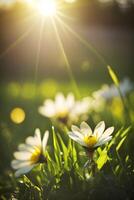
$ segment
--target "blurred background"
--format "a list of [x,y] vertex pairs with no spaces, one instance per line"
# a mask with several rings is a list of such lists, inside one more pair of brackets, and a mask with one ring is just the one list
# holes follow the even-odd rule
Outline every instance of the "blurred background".
[[[59,6],[59,21],[55,19],[55,27],[49,17],[45,17],[37,11],[35,7],[31,6],[35,0],[0,0],[0,147],[0,152],[2,163],[0,163],[0,169],[5,172],[10,169],[10,163],[12,159],[12,154],[16,149],[18,144],[22,142],[29,135],[33,135],[34,129],[38,127],[43,131],[51,127],[51,122],[38,113],[38,108],[43,102],[45,98],[53,98],[57,92],[62,91],[65,95],[69,92],[76,92],[76,82],[78,87],[81,97],[90,96],[94,90],[100,89],[102,84],[108,83],[111,84],[112,82],[109,76],[106,66],[110,64],[118,75],[120,80],[128,76],[134,82],[134,61],[133,57],[134,47],[134,0],[58,0],[56,1]],[[105,109],[102,114],[94,114],[94,121],[105,120],[109,125],[113,124],[117,128],[123,121],[123,113],[122,102],[120,100],[114,102],[113,107],[109,103],[107,114]],[[131,98],[130,104],[133,105],[134,94]]]
[[[103,62],[100,58],[100,54],[104,58],[106,63],[112,66],[121,77],[128,76],[133,80],[133,68],[134,62],[133,58],[134,46],[134,0],[67,0],[58,0],[62,5],[61,11],[65,14],[61,18],[83,39],[89,44],[90,48],[88,48],[76,37],[71,32],[64,30],[63,26],[56,24],[70,65],[74,75],[77,80],[92,81],[108,81],[109,79],[106,73],[106,69]],[[29,0],[0,0],[0,82],[11,81],[23,81],[29,80],[33,81],[36,73],[36,78],[40,81],[50,77],[59,80],[68,80],[68,73],[65,66],[66,64],[58,43],[53,27],[49,20],[44,25],[43,30],[40,37],[42,17],[35,12],[28,2]],[[96,49],[99,56],[96,55],[95,50]]]
[[[128,77],[122,87],[126,92],[125,97],[130,119],[134,122],[134,92],[128,93],[133,89],[134,71],[134,0],[55,0],[57,7],[56,16],[48,16],[44,15],[44,8],[42,2],[50,0],[0,0],[0,158],[0,171],[3,175],[0,174],[0,184],[5,188],[3,193],[10,193],[10,189],[14,186],[10,180],[8,185],[7,183],[11,169],[11,161],[13,158],[13,152],[17,150],[17,145],[23,142],[27,136],[33,135],[35,128],[40,128],[42,133],[48,128],[51,134],[52,122],[39,114],[38,109],[45,99],[50,98],[54,98],[57,92],[63,92],[65,95],[70,92],[74,92],[76,98],[91,96],[94,91],[101,89],[103,84],[113,84],[108,72],[107,65],[111,66],[121,80]],[[104,120],[108,126],[114,126],[116,130],[114,133],[127,123],[124,106],[119,95],[113,95],[112,99],[106,101],[102,110],[98,111],[94,111],[89,114],[89,124],[93,127],[100,121]],[[130,135],[129,142],[125,144],[126,149],[122,153],[123,157],[130,154],[131,159],[127,156],[127,160],[132,159],[132,162],[127,172],[125,167],[126,178],[122,176],[125,183],[121,190],[121,194],[124,198],[122,191],[128,190],[133,191],[133,180],[131,188],[126,180],[128,180],[128,176],[133,177],[133,149],[134,143],[133,134]],[[102,190],[100,186],[97,186],[97,193],[99,187],[104,196],[107,189]],[[104,184],[112,189],[111,178],[109,184]],[[113,194],[112,190],[107,190],[109,199],[109,193]],[[108,90],[108,94],[112,95],[112,90]],[[116,189],[114,200],[118,196]],[[49,8],[50,15],[54,10]],[[101,99],[97,102],[100,107]],[[96,200],[96,192],[93,196]],[[0,185],[0,193],[2,188]],[[132,168],[129,173],[130,167]]]

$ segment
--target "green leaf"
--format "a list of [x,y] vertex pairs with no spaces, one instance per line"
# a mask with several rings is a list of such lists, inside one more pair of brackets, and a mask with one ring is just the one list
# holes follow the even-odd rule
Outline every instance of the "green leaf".
[[55,133],[54,127],[52,127],[53,139],[54,153],[55,159],[59,169],[60,171],[62,163],[61,155],[61,151],[60,147],[58,143],[57,137]]
[[128,128],[124,130],[124,131],[121,135],[121,137],[125,137],[123,136],[127,135],[131,128],[131,126],[128,127]]
[[47,163],[48,171],[52,174],[56,174],[57,172],[57,165],[56,164],[52,159],[48,152],[47,151],[46,157],[47,155]]
[[77,151],[76,150],[74,141],[73,140],[72,149],[73,162],[76,163],[77,159]]
[[119,143],[116,148],[116,152],[117,150],[118,152],[121,147],[123,143],[127,137],[126,135],[125,137],[123,137]]
[[125,159],[126,164],[129,160],[129,155],[127,155]]
[[104,149],[101,153],[96,163],[97,163],[97,166],[99,170],[102,168],[107,161],[108,159],[107,151]]
[[110,76],[116,86],[119,87],[119,81],[116,74],[110,66],[107,66]]
[[68,150],[63,140],[59,134],[58,133],[58,137],[63,151],[64,165],[65,168],[68,168]]
[[124,129],[124,127],[121,127],[117,133],[115,134],[114,138],[118,138],[121,134],[121,133]]
[[73,162],[73,152],[72,154],[73,148],[72,141],[69,137],[68,144],[68,164],[71,169]]
[[119,150],[127,137],[127,135],[129,132],[131,128],[131,126],[129,126],[129,127],[125,129],[122,133],[122,135],[120,131],[120,134],[117,136],[121,138],[119,138],[120,140],[116,148],[116,151],[120,151]]
[[117,165],[115,168],[115,172],[117,173],[119,171],[120,167],[120,165]]

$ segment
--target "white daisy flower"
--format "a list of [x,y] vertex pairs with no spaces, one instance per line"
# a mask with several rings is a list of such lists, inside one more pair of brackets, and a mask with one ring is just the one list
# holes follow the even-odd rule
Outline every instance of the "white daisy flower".
[[72,122],[78,122],[80,120],[87,120],[88,118],[89,111],[91,110],[91,99],[90,97],[86,97],[81,100],[75,102],[75,104],[70,113],[70,118]]
[[95,128],[93,132],[92,131],[90,127],[86,122],[82,122],[79,129],[77,126],[72,125],[72,132],[69,132],[69,137],[84,147],[88,148],[87,149],[87,150],[92,151],[99,146],[100,146],[108,142],[112,138],[111,134],[113,133],[114,129],[114,127],[111,127],[105,130],[105,125],[104,121],[101,121]]
[[98,98],[96,98],[90,97],[90,111],[93,112],[91,111],[99,112],[103,111],[105,105],[105,101],[102,97]]
[[44,133],[43,140],[41,140],[41,134],[39,129],[37,129],[35,130],[35,134],[33,137],[31,136],[26,139],[25,144],[20,144],[18,147],[18,151],[14,153],[15,161],[14,159],[11,163],[12,168],[16,170],[15,175],[17,177],[18,177],[23,174],[28,173],[34,167],[39,163],[41,163],[46,162],[45,153],[48,139],[49,135],[49,132],[47,131]]
[[[99,99],[101,97],[105,99],[106,100],[113,99],[111,98],[120,96],[119,92],[116,86],[112,84],[111,86],[107,85],[103,85],[101,89],[97,91],[94,92],[93,95],[94,98]],[[119,87],[122,94],[124,96],[129,93],[129,92],[133,90],[134,86],[132,82],[127,78],[125,78],[121,83],[120,81]]]
[[124,97],[127,93],[128,93],[134,89],[134,85],[130,80],[129,78],[125,78],[121,83],[120,85],[120,89]]
[[66,124],[71,121],[72,122],[77,122],[78,118],[83,116],[88,112],[89,108],[89,103],[85,98],[80,101],[76,101],[74,95],[71,93],[68,94],[66,98],[65,97],[62,93],[58,93],[56,96],[54,101],[50,99],[45,100],[44,105],[39,107],[39,113],[42,114],[42,115],[52,119],[57,120],[65,124]]

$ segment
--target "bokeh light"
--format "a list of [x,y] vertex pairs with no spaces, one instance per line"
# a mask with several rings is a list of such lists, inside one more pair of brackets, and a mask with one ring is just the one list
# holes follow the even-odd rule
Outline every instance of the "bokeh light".
[[123,105],[120,99],[121,98],[114,98],[111,105],[111,111],[115,117],[121,120],[121,116],[123,116],[123,112],[124,110]]
[[47,97],[52,98],[50,97],[54,97],[54,96],[58,90],[58,86],[57,82],[51,79],[50,79],[46,80],[46,81],[41,83],[39,87],[40,96]]
[[18,107],[17,107],[13,109],[10,114],[10,118],[12,121],[13,122],[17,124],[18,124],[22,123],[25,119],[25,113],[23,109]]
[[28,82],[22,85],[22,87],[21,97],[23,97],[25,99],[33,99],[35,96],[36,87],[35,84],[33,84]]
[[44,1],[42,0],[37,3],[37,8],[40,14],[44,16],[52,16],[56,15],[57,8],[56,7],[56,2],[53,0],[46,0]]
[[21,88],[20,84],[19,84],[15,82],[11,82],[7,87],[7,94],[10,95],[10,96],[15,98],[19,96],[21,89]]

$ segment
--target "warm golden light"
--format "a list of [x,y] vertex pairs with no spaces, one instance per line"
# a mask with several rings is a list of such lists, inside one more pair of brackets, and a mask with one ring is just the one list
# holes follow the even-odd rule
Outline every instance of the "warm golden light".
[[15,123],[18,124],[22,123],[25,119],[25,113],[23,109],[21,108],[15,108],[11,111],[10,116],[11,120]]
[[51,17],[51,16],[55,16],[56,14],[57,9],[56,6],[56,2],[53,0],[41,0],[36,3],[36,7],[41,15]]
[[65,2],[70,3],[74,3],[78,0],[65,0]]

